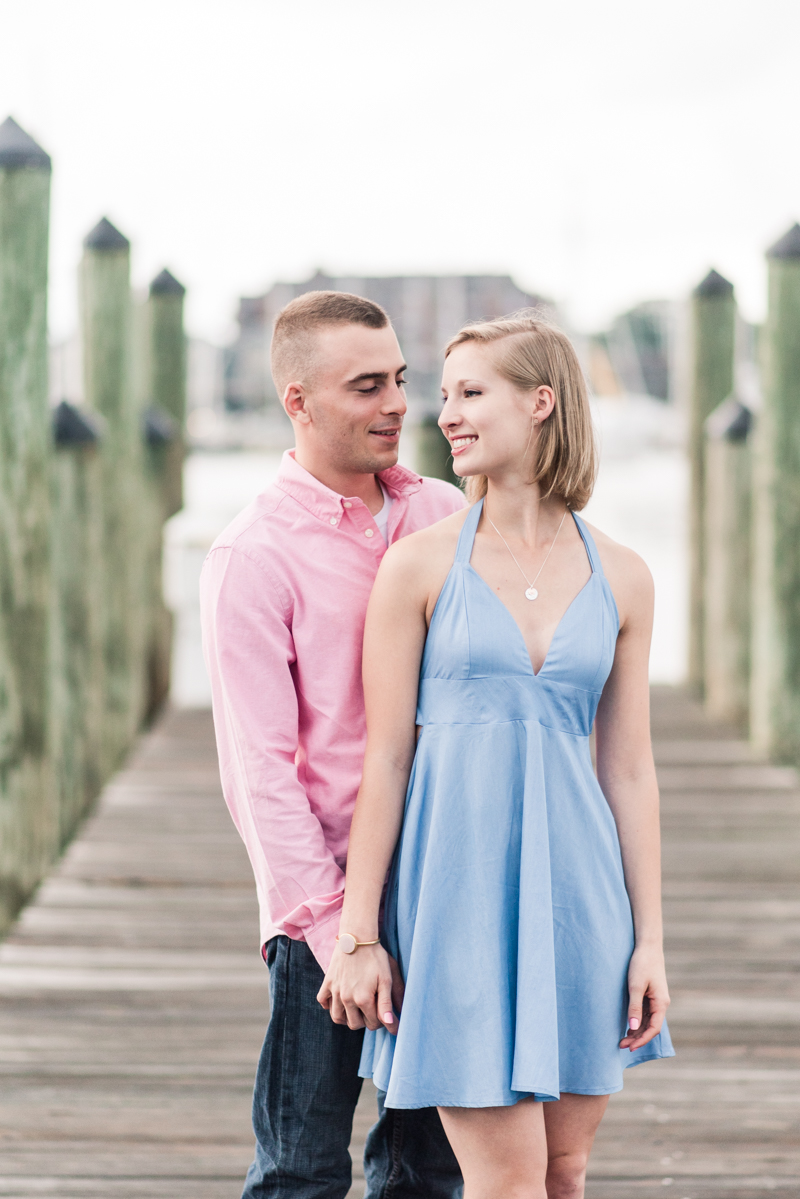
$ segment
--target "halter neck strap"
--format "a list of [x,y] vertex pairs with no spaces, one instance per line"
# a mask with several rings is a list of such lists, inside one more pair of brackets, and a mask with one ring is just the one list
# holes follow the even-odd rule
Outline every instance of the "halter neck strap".
[[587,552],[592,571],[602,577],[604,573],[603,570],[601,560],[594,541],[582,518],[576,513],[572,511],[572,515]]
[[454,562],[468,564],[470,560],[477,529],[484,503],[482,498],[469,510],[459,535]]
[[[471,558],[474,542],[484,503],[482,498],[470,509],[460,532],[454,561],[463,564],[468,564]],[[604,573],[600,557],[593,539],[582,518],[577,513],[571,512],[572,516],[585,547],[592,571],[602,577]]]

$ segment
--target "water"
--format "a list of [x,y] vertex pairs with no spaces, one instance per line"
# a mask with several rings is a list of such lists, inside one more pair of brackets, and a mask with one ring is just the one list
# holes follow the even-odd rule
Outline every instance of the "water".
[[179,708],[209,708],[211,701],[210,685],[202,654],[198,586],[203,561],[217,536],[235,516],[276,478],[282,454],[274,452],[237,451],[220,453],[196,452],[188,456],[184,469],[184,509],[169,521],[165,528],[164,581],[165,598],[174,615],[171,701]]
[[601,451],[599,476],[595,492],[585,511],[587,519],[615,540],[635,550],[645,560],[653,576],[655,589],[654,625],[649,674],[652,682],[677,683],[684,680],[688,650],[688,461],[685,454],[683,422],[674,408],[642,396],[619,399],[599,399],[592,404]]
[[[684,677],[687,648],[688,589],[687,499],[688,467],[681,445],[681,430],[674,412],[658,402],[642,399],[596,401],[595,415],[601,442],[601,465],[596,491],[585,511],[586,518],[614,539],[639,552],[651,570],[655,585],[655,616],[650,671],[653,682],[677,683]],[[185,509],[168,523],[165,536],[165,592],[175,616],[172,699],[178,707],[207,707],[210,703],[210,688],[202,657],[199,614],[198,583],[202,562],[215,538],[228,522],[277,476],[281,455],[275,452],[242,451],[219,453],[196,452],[188,457],[184,473]],[[410,466],[411,438],[407,438],[400,459]]]

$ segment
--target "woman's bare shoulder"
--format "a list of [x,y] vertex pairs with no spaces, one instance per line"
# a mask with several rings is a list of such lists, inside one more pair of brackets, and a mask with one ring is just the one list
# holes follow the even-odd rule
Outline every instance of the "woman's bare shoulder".
[[605,575],[615,596],[622,621],[625,614],[638,609],[643,605],[651,610],[653,601],[653,581],[649,568],[641,556],[633,550],[619,543],[588,522],[584,522],[595,542]]
[[430,526],[401,538],[389,547],[380,565],[375,587],[380,596],[391,591],[419,605],[421,609],[429,611],[432,597],[437,596],[452,565],[459,535],[469,508],[452,514]]

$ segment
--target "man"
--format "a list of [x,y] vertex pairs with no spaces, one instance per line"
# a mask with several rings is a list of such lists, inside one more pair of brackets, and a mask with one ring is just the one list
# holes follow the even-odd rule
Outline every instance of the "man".
[[[271,1016],[257,1072],[253,1109],[256,1151],[242,1199],[344,1199],[352,1182],[348,1147],[361,1081],[357,1074],[363,1033],[335,1024],[316,1000],[337,936],[350,822],[360,778],[366,736],[360,665],[366,603],[386,545],[463,507],[461,492],[443,481],[421,478],[396,464],[405,405],[403,357],[385,311],[370,301],[346,293],[310,292],[292,301],[276,319],[271,353],[274,381],[295,430],[296,448],[284,456],[280,476],[217,540],[204,566],[201,587],[204,645],[211,679],[223,792],[253,865],[261,910],[261,942],[270,973]],[[365,1156],[368,1199],[452,1199],[461,1194],[461,1176],[435,1110],[398,1112],[379,1105],[379,1120],[369,1134]]]

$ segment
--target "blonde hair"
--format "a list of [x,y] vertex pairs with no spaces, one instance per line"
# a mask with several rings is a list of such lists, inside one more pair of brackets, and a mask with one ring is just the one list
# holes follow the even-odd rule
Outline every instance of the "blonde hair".
[[[574,348],[565,334],[535,310],[527,310],[499,319],[466,325],[450,340],[445,349],[445,358],[459,345],[474,343],[486,347],[499,374],[520,391],[531,391],[542,386],[551,387],[555,397],[555,408],[539,427],[534,456],[531,483],[538,482],[544,498],[555,495],[563,499],[569,509],[579,511],[587,504],[593,490],[597,469],[597,450],[585,379]],[[472,504],[487,494],[488,480],[484,474],[467,478],[464,489]]]
[[270,353],[273,378],[279,393],[295,378],[308,384],[314,373],[315,359],[315,334],[323,327],[334,325],[359,324],[370,328],[381,329],[389,325],[389,317],[382,307],[366,298],[349,293],[330,291],[310,291],[302,294],[291,301],[280,311],[275,319]]

